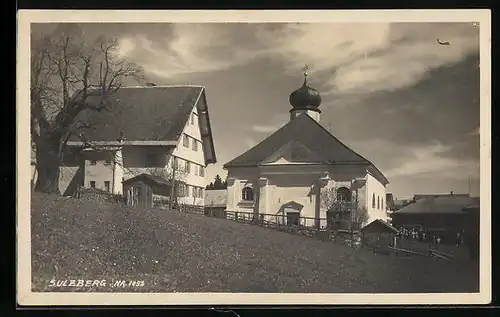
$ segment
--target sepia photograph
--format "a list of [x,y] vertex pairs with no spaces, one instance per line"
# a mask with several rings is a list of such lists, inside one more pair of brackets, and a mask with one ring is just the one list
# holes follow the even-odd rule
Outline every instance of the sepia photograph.
[[18,43],[18,259],[18,303],[23,305],[180,304],[377,304],[487,303],[491,300],[490,199],[490,14],[489,10],[291,11],[242,11],[70,12],[20,12]]

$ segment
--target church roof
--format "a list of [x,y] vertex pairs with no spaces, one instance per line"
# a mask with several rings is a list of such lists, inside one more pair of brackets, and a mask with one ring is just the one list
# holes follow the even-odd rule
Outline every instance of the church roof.
[[[83,135],[87,141],[115,141],[122,135],[128,141],[178,141],[194,107],[198,107],[200,127],[204,143],[209,143],[207,149],[212,152],[209,156],[208,163],[215,163],[215,154],[210,123],[206,101],[205,90],[203,86],[181,85],[174,85],[170,86],[155,86],[123,87],[109,97],[110,104],[108,109],[98,112],[90,110],[83,110],[77,118],[84,122],[88,122],[93,126],[83,131]],[[98,101],[98,96],[88,98],[89,105]],[[69,141],[82,141],[76,134]]]
[[335,137],[322,126],[308,115],[305,113],[290,121],[271,135],[249,150],[224,165],[224,168],[250,166],[257,166],[264,160],[291,141],[295,141],[308,146],[309,150],[313,151],[322,157],[325,164],[356,164],[365,165],[372,167],[372,171],[381,176],[383,182],[389,183],[384,175],[369,161],[348,147]]

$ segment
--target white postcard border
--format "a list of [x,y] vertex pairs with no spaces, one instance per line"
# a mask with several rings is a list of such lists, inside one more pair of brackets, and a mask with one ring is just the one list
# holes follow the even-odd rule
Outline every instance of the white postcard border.
[[[186,11],[135,10],[131,11],[101,10],[90,11],[84,10],[22,10],[18,11],[17,73],[17,161],[17,299],[19,305],[33,306],[70,305],[332,305],[362,304],[367,305],[408,304],[485,304],[491,300],[491,140],[491,10],[473,10],[349,10],[328,11],[306,10],[234,11],[230,10]],[[52,23],[55,22],[112,22],[135,23],[238,22],[258,23],[263,22],[365,22],[480,22],[480,144],[480,169],[481,175],[480,194],[481,198],[480,239],[480,293],[384,294],[323,294],[205,293],[35,293],[31,291],[30,179],[29,108],[30,36],[30,23]]]

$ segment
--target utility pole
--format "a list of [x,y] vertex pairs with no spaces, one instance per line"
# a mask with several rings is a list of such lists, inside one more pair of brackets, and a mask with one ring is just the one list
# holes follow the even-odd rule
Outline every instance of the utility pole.
[[469,175],[468,180],[468,191],[470,197],[471,194],[471,178]]
[[170,192],[169,209],[172,210],[173,208],[173,202],[175,198],[175,186],[176,168],[176,162],[175,157],[172,156],[173,161],[172,164],[172,168],[173,172],[172,173],[171,188]]

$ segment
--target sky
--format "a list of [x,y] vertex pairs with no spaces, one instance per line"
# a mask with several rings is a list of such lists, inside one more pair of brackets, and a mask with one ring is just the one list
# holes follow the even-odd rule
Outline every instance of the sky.
[[[205,86],[218,164],[207,167],[208,183],[219,173],[223,179],[227,174],[221,166],[251,148],[289,121],[289,94],[303,84],[303,66],[308,64],[308,83],[322,95],[320,123],[344,143],[376,165],[390,181],[387,190],[399,199],[411,197],[416,193],[469,193],[479,196],[479,27],[471,23],[347,23],[270,23],[130,24],[78,24],[89,39],[100,35],[118,38],[120,57],[136,63],[144,68],[145,80],[159,85],[176,84],[189,84]],[[32,33],[49,33],[53,25],[33,25]],[[446,41],[451,45],[439,45],[437,40]]]

